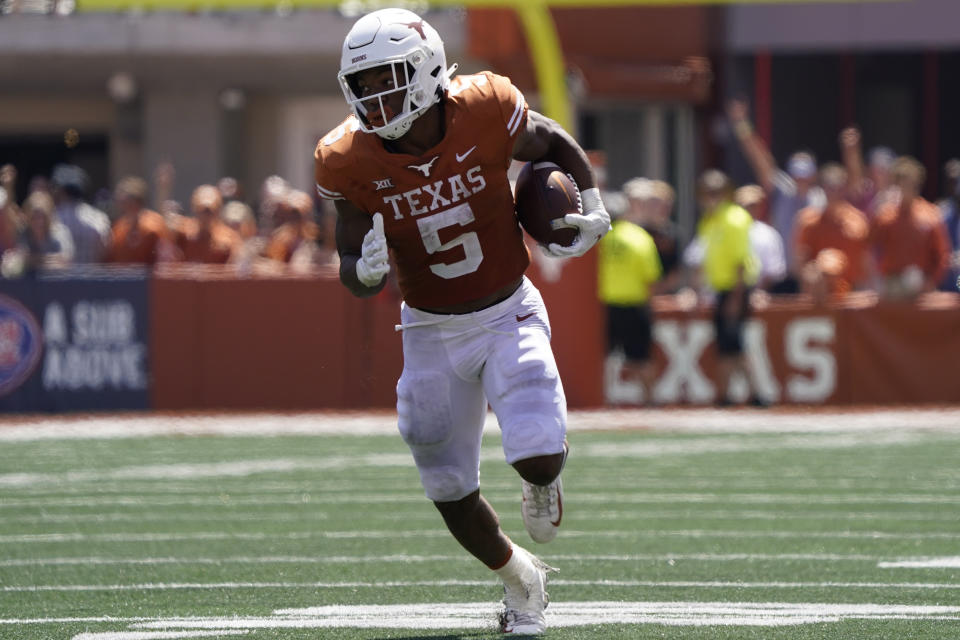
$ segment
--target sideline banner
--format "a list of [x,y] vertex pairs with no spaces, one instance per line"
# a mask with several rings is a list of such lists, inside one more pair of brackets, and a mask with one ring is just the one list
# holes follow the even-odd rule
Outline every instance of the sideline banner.
[[138,269],[103,269],[92,268],[14,280],[0,280],[0,412],[149,409],[150,373],[148,351],[149,278],[146,271]]
[[[844,300],[818,306],[802,297],[775,301],[762,310],[755,310],[744,328],[744,343],[748,369],[760,396],[773,403],[825,405],[951,403],[960,402],[960,385],[955,374],[960,357],[960,295],[936,292],[911,302],[879,301],[871,294],[854,294]],[[655,402],[666,405],[712,405],[723,391],[716,387],[716,347],[710,309],[683,310],[677,307],[671,297],[654,298],[653,354],[657,364],[657,377],[653,392]],[[622,358],[610,357],[606,361],[604,399],[615,404],[630,404],[644,401],[643,390],[620,379]],[[736,401],[745,400],[748,390],[746,379],[734,376],[729,395]]]

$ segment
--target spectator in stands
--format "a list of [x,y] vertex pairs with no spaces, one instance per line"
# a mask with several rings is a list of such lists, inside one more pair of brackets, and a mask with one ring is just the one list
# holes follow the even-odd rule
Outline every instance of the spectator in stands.
[[[265,248],[265,239],[259,235],[255,218],[252,208],[243,202],[234,200],[225,204],[221,213],[221,221],[239,235],[241,242],[241,247],[238,255],[235,260],[238,275],[245,276],[251,274],[260,263],[270,261],[260,256]],[[276,270],[270,267],[271,272]]]
[[889,298],[910,298],[921,292],[934,290],[941,281],[948,267],[950,251],[946,228],[935,205],[919,196],[926,177],[924,166],[912,157],[901,157],[894,163],[893,180],[898,193],[898,199],[881,206],[872,222],[870,234],[871,245],[877,261],[877,268],[883,279],[882,293]]
[[887,147],[880,146],[872,148],[868,154],[868,162],[865,168],[861,146],[862,134],[857,127],[848,127],[840,133],[840,145],[844,165],[848,173],[848,200],[871,220],[881,206],[895,198],[892,180],[892,169],[896,157],[892,150]]
[[716,295],[714,314],[717,354],[717,404],[729,405],[729,385],[732,375],[738,371],[743,374],[751,390],[749,397],[750,402],[759,405],[766,403],[755,394],[756,387],[749,373],[744,355],[743,330],[750,311],[749,298],[751,288],[756,284],[759,271],[759,262],[751,248],[750,231],[753,221],[749,213],[732,202],[733,190],[730,179],[720,170],[708,170],[698,179],[698,198],[702,213],[698,228],[698,234],[703,250],[702,268],[705,279]]
[[111,227],[108,215],[84,201],[84,196],[88,187],[89,180],[85,171],[76,165],[59,164],[54,167],[51,178],[57,215],[60,221],[70,232],[75,251],[73,261],[77,264],[88,264],[102,262],[110,242]]
[[848,187],[848,175],[844,167],[834,162],[824,166],[820,173],[820,184],[826,194],[827,204],[823,209],[807,208],[800,213],[797,223],[794,255],[796,272],[801,274],[801,281],[804,291],[811,293],[842,294],[868,286],[871,266],[869,243],[869,222],[864,214],[847,201]]
[[[20,229],[12,207],[11,202],[5,189],[0,188],[0,261],[2,261],[8,251],[12,251],[10,257],[12,258],[17,250],[20,233]],[[6,273],[2,274],[6,277]]]
[[613,220],[611,230],[598,243],[598,294],[606,309],[608,356],[622,351],[624,360],[621,371],[624,378],[641,385],[646,403],[652,403],[655,371],[651,353],[653,317],[649,302],[655,284],[662,276],[662,266],[653,237],[639,224],[642,214],[638,207],[627,204],[625,211],[614,208],[610,210]]
[[243,241],[246,242],[257,236],[257,229],[256,220],[253,211],[250,206],[240,201],[226,201],[221,213],[221,219],[225,224],[238,233]]
[[0,189],[6,193],[7,199],[7,213],[11,218],[17,229],[18,236],[19,238],[19,232],[26,224],[22,211],[18,205],[17,200],[16,184],[18,175],[16,167],[12,164],[7,163],[0,167]]
[[182,260],[188,262],[214,264],[225,264],[236,260],[241,256],[242,242],[239,234],[221,221],[222,197],[218,188],[212,185],[202,185],[193,190],[190,202],[192,217],[185,218],[181,227],[175,234],[175,242]]
[[944,198],[937,203],[946,228],[951,249],[950,267],[940,286],[941,290],[956,292],[960,287],[960,159],[955,158],[948,161],[944,167]]
[[153,194],[156,210],[163,215],[167,222],[168,228],[175,229],[181,222],[178,217],[184,215],[184,206],[174,198],[174,194],[176,175],[176,169],[172,162],[162,161],[156,167],[153,174]]
[[117,215],[113,225],[111,244],[107,254],[107,261],[115,263],[154,265],[159,262],[175,260],[175,249],[166,223],[162,215],[145,207],[147,201],[148,189],[146,181],[138,177],[127,177],[120,180],[114,190],[114,199]]
[[217,188],[220,192],[225,206],[230,203],[236,201],[243,202],[243,193],[241,185],[234,177],[228,176],[223,176],[217,183]]
[[277,219],[278,209],[284,201],[291,187],[285,179],[277,175],[271,175],[263,181],[260,191],[260,199],[257,211],[258,225],[261,235],[267,237],[279,226]]
[[31,177],[28,186],[27,192],[28,196],[36,192],[46,193],[48,195],[52,195],[52,188],[49,180],[47,176],[38,174]]
[[317,252],[318,227],[314,221],[314,202],[310,195],[301,190],[290,190],[277,208],[276,219],[281,223],[271,235],[266,251],[266,257],[276,261],[288,264],[294,271],[308,271],[314,263]]
[[738,188],[734,194],[734,203],[746,210],[751,216],[753,223],[750,227],[750,242],[752,250],[759,260],[760,268],[756,288],[763,291],[770,291],[778,288],[787,274],[786,260],[783,240],[778,231],[766,222],[767,217],[766,194],[760,185],[751,184]]
[[[754,130],[749,120],[747,102],[733,99],[728,105],[728,116],[735,135],[746,158],[754,171],[757,181],[769,197],[771,223],[782,237],[789,271],[793,263],[792,257],[793,229],[797,212],[809,207],[823,208],[826,198],[821,189],[816,186],[817,165],[813,154],[803,151],[794,152],[788,160],[786,171],[779,169],[767,145]],[[777,293],[788,293],[796,290],[796,274],[791,272]]]
[[654,240],[662,268],[664,278],[659,287],[660,290],[668,291],[676,289],[678,285],[680,252],[678,244],[678,234],[672,219],[672,212],[676,197],[674,189],[665,181],[642,178],[635,178],[624,184],[623,193],[627,198],[630,208],[630,220],[644,228]]
[[0,188],[6,193],[8,206],[16,203],[16,184],[18,173],[15,165],[8,163],[0,167]]
[[26,273],[52,269],[65,268],[72,263],[74,252],[74,246],[69,230],[56,219],[54,200],[47,192],[35,191],[25,201],[23,207],[28,223],[21,236],[21,243],[25,252],[24,265]]

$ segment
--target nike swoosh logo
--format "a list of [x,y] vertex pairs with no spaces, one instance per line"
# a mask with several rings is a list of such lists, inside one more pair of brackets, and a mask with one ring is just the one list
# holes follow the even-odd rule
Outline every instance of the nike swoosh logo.
[[518,322],[522,322],[529,318],[533,316],[535,314],[533,312],[523,315],[516,315],[515,317]]
[[551,525],[556,527],[560,526],[562,520],[563,512],[562,498],[558,493],[558,498],[557,502],[558,506],[558,517],[556,521],[551,521]]
[[458,163],[462,163],[476,148],[476,145],[475,145],[462,154],[458,153],[456,155],[456,159]]

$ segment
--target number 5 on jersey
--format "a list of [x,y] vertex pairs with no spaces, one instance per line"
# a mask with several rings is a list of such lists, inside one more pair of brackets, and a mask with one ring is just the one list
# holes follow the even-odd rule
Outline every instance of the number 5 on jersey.
[[456,225],[465,226],[474,221],[475,217],[468,203],[463,203],[454,207],[427,217],[418,219],[417,223],[427,252],[431,254],[452,249],[462,245],[465,258],[451,264],[441,263],[430,264],[430,270],[439,277],[446,279],[456,278],[476,271],[483,260],[483,256],[477,232],[464,233],[445,243],[441,243],[439,230]]

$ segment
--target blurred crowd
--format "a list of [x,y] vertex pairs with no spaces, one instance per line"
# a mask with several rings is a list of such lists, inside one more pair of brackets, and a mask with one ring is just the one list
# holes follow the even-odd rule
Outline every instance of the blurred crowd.
[[[753,182],[738,186],[721,170],[709,169],[700,174],[695,187],[699,213],[694,237],[686,243],[674,222],[675,190],[668,182],[640,177],[627,181],[620,191],[605,191],[603,196],[613,219],[612,229],[599,243],[598,295],[606,308],[608,346],[607,389],[609,401],[656,404],[655,366],[651,350],[654,317],[653,294],[666,294],[682,310],[711,309],[716,349],[715,385],[717,405],[731,404],[729,393],[735,373],[748,384],[748,396],[741,400],[760,407],[769,404],[750,374],[745,347],[745,327],[752,310],[764,307],[773,295],[800,294],[816,304],[853,300],[851,293],[862,292],[857,299],[912,300],[920,295],[940,290],[958,293],[960,278],[960,159],[949,160],[944,167],[944,192],[936,204],[922,197],[927,172],[916,158],[900,156],[886,146],[863,151],[861,131],[852,127],[841,131],[838,138],[840,161],[819,165],[811,152],[800,150],[791,155],[782,169],[749,120],[746,103],[733,100],[726,109],[729,128],[754,174]],[[631,393],[622,397],[613,392],[632,382]]]
[[176,170],[169,164],[161,164],[154,174],[152,185],[139,176],[122,177],[111,190],[95,194],[90,202],[89,177],[81,167],[65,164],[56,165],[49,176],[32,176],[23,202],[16,201],[17,168],[9,163],[0,168],[0,276],[13,279],[49,270],[64,270],[76,265],[111,264],[156,266],[182,263],[229,265],[237,275],[336,272],[339,262],[334,241],[335,213],[308,193],[294,188],[283,178],[275,175],[263,180],[255,199],[248,202],[241,184],[233,177],[224,177],[215,184],[196,185],[188,202],[182,203],[171,197]]
[[[960,159],[949,160],[943,168],[943,192],[935,203],[922,197],[927,175],[922,163],[882,145],[864,151],[860,130],[851,126],[838,134],[840,162],[819,163],[811,152],[800,150],[792,154],[783,167],[778,166],[766,143],[754,130],[744,101],[730,101],[726,112],[730,129],[752,170],[754,182],[735,186],[727,175],[713,169],[702,174],[698,183],[699,222],[694,239],[683,247],[672,214],[676,192],[667,182],[639,177],[627,182],[620,191],[607,191],[605,197],[613,216],[643,228],[653,237],[662,265],[662,277],[650,285],[654,293],[693,292],[710,300],[716,292],[710,281],[709,255],[710,223],[717,211],[732,206],[749,214],[749,255],[743,257],[747,284],[752,290],[777,294],[806,293],[821,301],[857,291],[873,291],[885,298],[904,299],[935,290],[957,292],[960,273]],[[716,237],[717,242],[730,242],[729,238]]]

